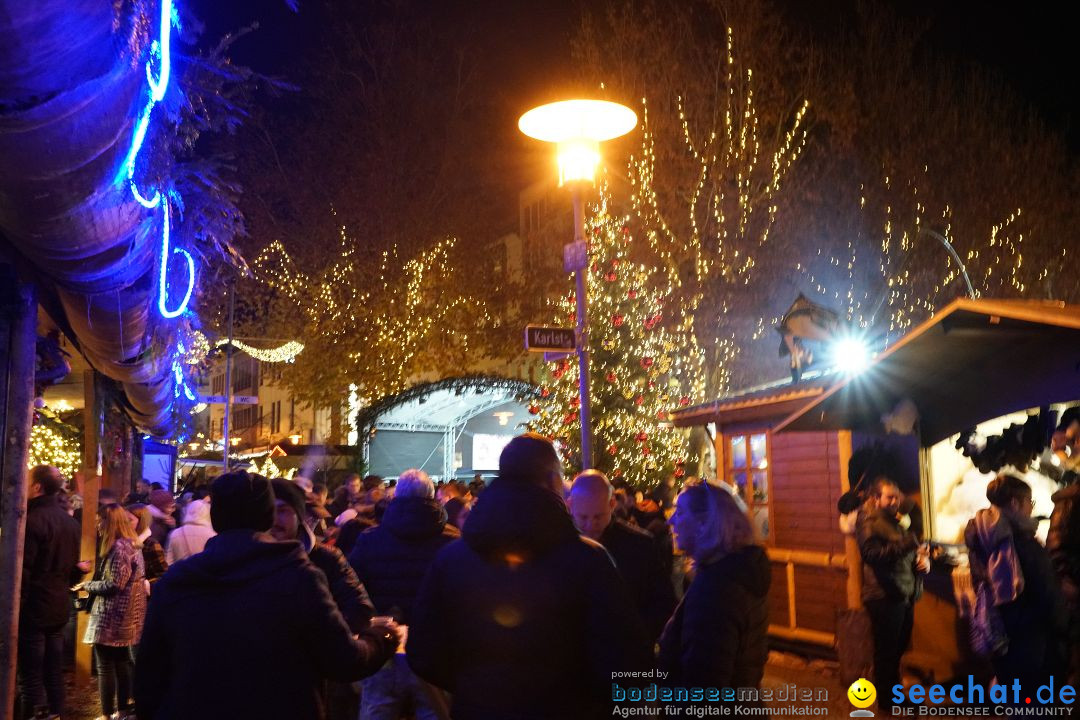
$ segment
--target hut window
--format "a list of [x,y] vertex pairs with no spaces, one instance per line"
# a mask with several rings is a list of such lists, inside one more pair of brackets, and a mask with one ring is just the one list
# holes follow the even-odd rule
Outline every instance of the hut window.
[[769,509],[769,482],[768,437],[766,433],[728,435],[727,460],[724,478],[747,504],[750,516],[758,530],[762,539],[768,540],[770,536]]

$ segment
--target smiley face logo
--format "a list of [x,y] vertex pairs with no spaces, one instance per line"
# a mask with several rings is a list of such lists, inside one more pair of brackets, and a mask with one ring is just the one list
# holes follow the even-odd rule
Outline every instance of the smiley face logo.
[[860,678],[851,685],[847,692],[848,698],[852,705],[860,709],[868,707],[873,704],[876,698],[876,689],[874,685],[865,678]]

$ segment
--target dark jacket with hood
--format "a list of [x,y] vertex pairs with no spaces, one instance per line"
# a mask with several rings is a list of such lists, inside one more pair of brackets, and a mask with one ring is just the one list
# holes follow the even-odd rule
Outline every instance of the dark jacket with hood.
[[667,682],[674,686],[689,687],[739,687],[756,688],[760,686],[767,657],[768,604],[767,597],[771,581],[771,567],[765,550],[758,546],[749,546],[707,564],[701,565],[660,639],[659,667],[670,673]]
[[56,495],[43,495],[28,501],[27,507],[21,598],[20,622],[29,628],[46,629],[62,626],[68,622],[72,602],[70,587],[79,582],[83,574],[76,566],[79,560],[80,544],[80,529],[78,523],[61,508]]
[[857,536],[860,553],[864,564],[862,596],[863,601],[885,599],[890,600],[912,602],[917,598],[921,588],[915,569],[918,540],[914,533],[901,527],[895,515],[882,509],[876,509],[870,512],[860,513],[857,525]]
[[299,542],[274,542],[269,535],[246,530],[229,530],[210,539],[203,552],[174,564],[154,587],[139,648],[135,682],[136,710],[140,720],[171,718],[290,720],[315,720],[322,717],[318,690],[323,679],[356,680],[376,672],[396,650],[396,640],[366,629],[355,640],[329,593],[324,575],[312,565]]
[[349,562],[366,588],[379,615],[393,615],[399,622],[409,624],[414,604],[422,581],[437,552],[461,535],[457,529],[448,523],[444,509],[433,499],[417,497],[394,498],[389,504],[380,525],[369,529],[359,535],[349,557]]
[[454,720],[569,720],[610,716],[612,672],[647,668],[651,660],[645,635],[625,586],[604,548],[578,535],[562,498],[544,487],[500,477],[484,491],[470,515],[461,538],[439,552],[425,580],[412,615],[407,650],[409,664],[419,676],[452,693]]

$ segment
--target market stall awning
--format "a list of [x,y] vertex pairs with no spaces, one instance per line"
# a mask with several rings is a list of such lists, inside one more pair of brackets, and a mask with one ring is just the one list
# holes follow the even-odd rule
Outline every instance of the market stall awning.
[[928,446],[987,419],[1038,406],[1074,400],[1080,397],[1080,306],[1038,301],[958,299],[908,334],[874,360],[865,372],[842,380],[783,420],[774,431],[838,429],[881,431],[883,416],[893,411],[902,400],[910,400],[918,411],[921,444]]

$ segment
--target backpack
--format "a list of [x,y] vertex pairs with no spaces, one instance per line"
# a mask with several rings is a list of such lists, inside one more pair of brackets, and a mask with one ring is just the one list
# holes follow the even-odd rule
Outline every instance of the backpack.
[[971,648],[979,656],[990,658],[1003,656],[1007,651],[1009,642],[999,610],[994,604],[989,583],[983,582],[978,584],[975,590],[975,604],[971,614],[969,632]]

